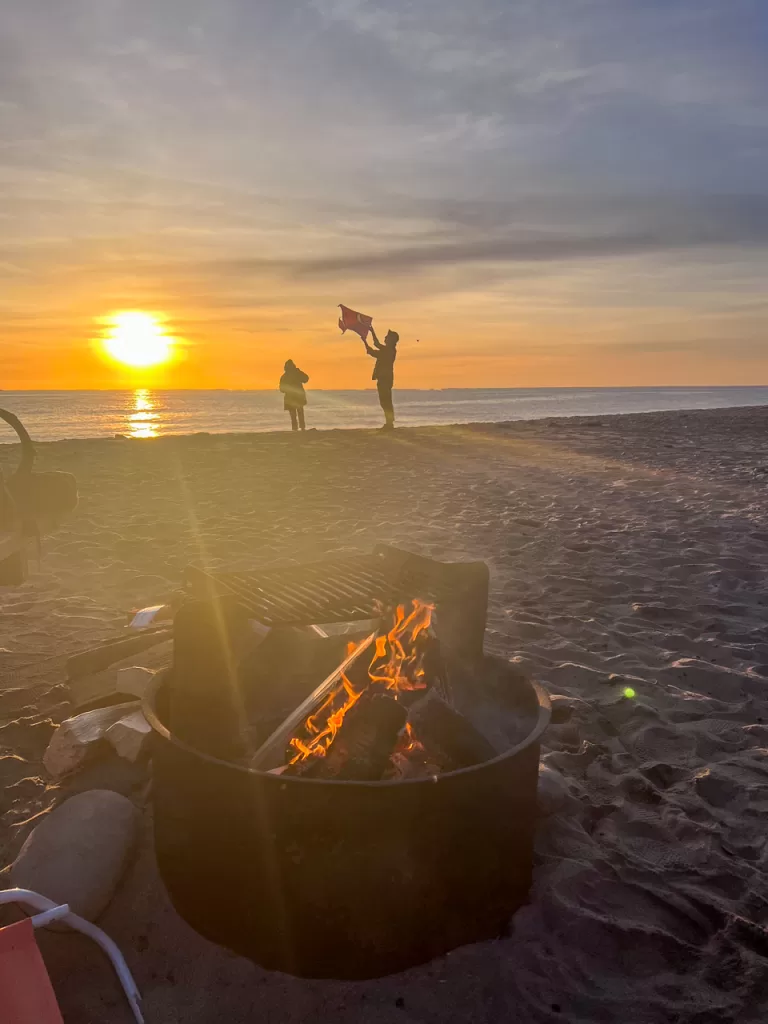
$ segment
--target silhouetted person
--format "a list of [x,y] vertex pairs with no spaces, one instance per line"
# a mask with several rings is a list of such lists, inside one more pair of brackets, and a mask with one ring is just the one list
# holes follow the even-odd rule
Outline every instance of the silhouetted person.
[[385,423],[382,429],[389,430],[393,429],[395,420],[392,396],[394,368],[399,338],[398,332],[389,330],[382,345],[379,341],[372,325],[371,332],[375,348],[371,348],[364,339],[364,343],[367,353],[377,361],[371,378],[376,381],[380,405],[384,413]]
[[304,408],[307,404],[307,400],[303,385],[309,381],[308,375],[299,369],[290,358],[284,365],[285,372],[280,379],[279,389],[284,395],[284,409],[289,412],[293,431],[305,430]]

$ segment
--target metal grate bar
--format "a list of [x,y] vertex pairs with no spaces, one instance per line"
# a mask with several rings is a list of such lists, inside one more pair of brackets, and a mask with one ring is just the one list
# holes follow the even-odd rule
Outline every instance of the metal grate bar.
[[410,596],[420,596],[429,600],[438,600],[441,587],[440,563],[431,563],[428,569],[405,560],[395,564],[383,554],[378,552],[367,556],[349,556],[306,564],[264,569],[259,571],[209,574],[196,569],[191,589],[196,590],[204,582],[206,588],[236,596],[252,614],[267,625],[341,621],[369,618],[375,613],[379,604]]

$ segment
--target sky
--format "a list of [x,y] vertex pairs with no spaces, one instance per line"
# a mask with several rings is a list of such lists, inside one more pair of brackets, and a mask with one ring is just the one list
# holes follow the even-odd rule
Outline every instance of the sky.
[[[381,335],[390,327],[401,334],[396,383],[404,387],[768,384],[768,21],[764,0],[23,0],[0,0],[0,389],[140,386],[272,388],[289,356],[322,388],[370,388],[371,364],[356,336],[338,332],[338,302],[372,315]],[[106,316],[125,309],[159,315],[175,341],[175,359],[160,371],[129,371],[105,359],[99,339]]]

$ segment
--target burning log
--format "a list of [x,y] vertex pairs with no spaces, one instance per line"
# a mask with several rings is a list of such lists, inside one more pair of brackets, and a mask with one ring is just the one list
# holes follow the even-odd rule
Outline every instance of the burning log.
[[275,759],[283,755],[287,743],[294,732],[301,727],[302,720],[305,726],[308,721],[321,713],[321,708],[328,708],[329,714],[337,709],[334,702],[345,692],[349,692],[350,684],[345,674],[374,641],[376,634],[372,633],[356,647],[353,646],[344,662],[327,677],[285,720],[269,737],[254,754],[250,762],[250,767],[271,770],[279,765]]
[[497,751],[480,731],[463,715],[447,704],[435,690],[431,690],[411,707],[407,717],[415,738],[425,747],[427,761],[436,763],[441,771],[451,771],[486,762],[497,756]]
[[342,727],[325,753],[320,745],[317,752],[288,766],[284,772],[305,778],[365,781],[379,781],[389,767],[391,754],[397,743],[398,735],[406,723],[407,712],[401,703],[384,693],[368,693],[359,698],[345,715]]
[[391,765],[386,777],[396,779],[414,779],[435,778],[440,772],[439,766],[430,759],[422,743],[415,737],[411,725],[407,722],[399,743],[390,759]]
[[[320,685],[279,727],[253,757],[251,766],[270,770],[276,766],[276,757],[288,762],[283,773],[306,778],[341,779],[375,781],[395,772],[402,778],[412,770],[427,777],[438,771],[434,757],[421,758],[411,735],[399,737],[408,717],[408,709],[430,686],[447,695],[447,679],[436,637],[430,630],[433,607],[415,598],[409,608],[398,604],[389,627],[351,650],[345,662]],[[370,647],[370,661],[366,671],[362,658]],[[445,764],[450,760],[440,746]],[[446,731],[444,723],[437,731]],[[404,756],[393,761],[394,754]],[[461,761],[449,767],[463,766]]]

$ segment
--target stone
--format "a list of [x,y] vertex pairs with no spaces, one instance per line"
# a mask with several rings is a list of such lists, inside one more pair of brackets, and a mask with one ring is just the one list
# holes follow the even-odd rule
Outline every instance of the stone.
[[141,699],[157,674],[157,670],[139,666],[130,666],[118,670],[116,680],[115,691],[121,693],[129,693]]
[[43,757],[43,764],[50,774],[58,778],[75,770],[84,764],[96,751],[97,744],[101,741],[110,727],[130,712],[136,710],[136,703],[131,702],[98,709],[75,716],[62,722],[51,738]]
[[130,800],[111,791],[91,790],[72,797],[47,815],[28,837],[12,866],[10,875],[12,886],[33,890],[60,904],[67,903],[73,912],[89,920],[95,920],[107,906],[133,852],[139,834],[140,814]]
[[136,710],[115,723],[106,731],[105,738],[111,745],[119,756],[133,762],[138,761],[142,754],[148,750],[148,745],[151,733],[151,727],[140,710]]

